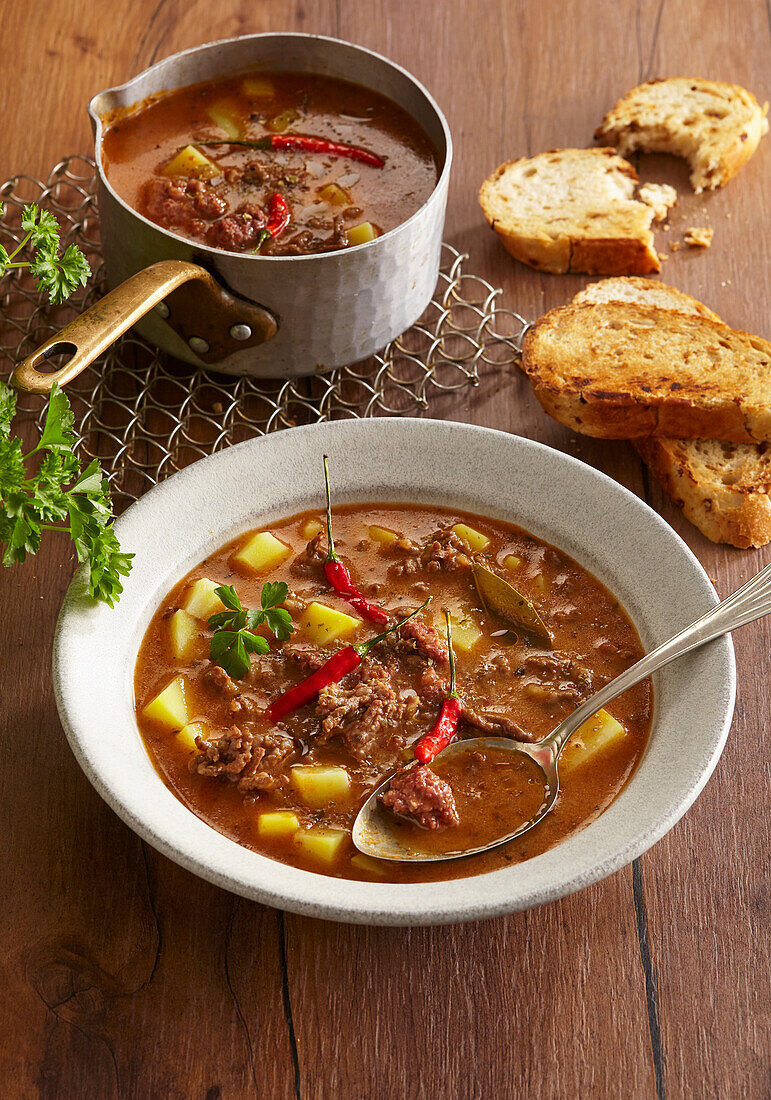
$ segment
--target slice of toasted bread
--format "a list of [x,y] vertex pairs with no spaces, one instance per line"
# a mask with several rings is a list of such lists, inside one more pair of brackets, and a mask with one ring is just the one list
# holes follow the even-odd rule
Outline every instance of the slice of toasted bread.
[[691,184],[697,193],[722,186],[730,180],[751,157],[767,127],[765,116],[767,105],[762,109],[753,95],[740,86],[708,80],[680,77],[646,82],[632,89],[605,116],[594,135],[598,140],[616,147],[621,154],[627,155],[635,150],[670,153],[684,157],[691,167]]
[[771,540],[771,452],[765,444],[754,445],[729,443],[715,440],[648,439],[633,441],[636,449],[675,503],[681,506],[686,517],[712,541],[728,543],[739,548],[761,547]]
[[697,315],[633,303],[611,301],[597,304],[572,304],[550,311],[539,320],[524,339],[523,366],[542,405],[556,420],[584,434],[605,438],[712,438],[735,442],[762,442],[771,440],[771,343],[754,336],[736,331],[716,321]]
[[572,299],[572,304],[594,304],[606,302],[630,302],[645,306],[652,306],[697,315],[721,323],[721,318],[696,299],[664,283],[640,277],[616,277],[589,284]]
[[[771,454],[765,444],[742,444],[705,440],[650,438],[632,441],[638,452],[675,503],[682,507],[685,516],[707,537],[716,542],[725,542],[739,548],[760,547],[771,541]],[[722,324],[721,318],[697,300],[670,286],[642,278],[611,278],[588,286],[573,298],[574,304],[620,301],[634,302],[701,316]]]
[[644,274],[661,270],[651,231],[653,208],[632,198],[637,178],[635,170],[612,149],[557,149],[529,158],[521,158],[501,165],[483,184],[478,195],[486,219],[515,258],[535,268],[555,273],[580,272],[595,274]]

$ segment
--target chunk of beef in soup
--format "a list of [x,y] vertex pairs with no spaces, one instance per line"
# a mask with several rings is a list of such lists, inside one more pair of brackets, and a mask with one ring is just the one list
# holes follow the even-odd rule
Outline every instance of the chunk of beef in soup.
[[[537,826],[498,849],[453,861],[416,864],[360,859],[350,832],[360,806],[387,780],[395,775],[384,801],[395,823],[437,853],[474,846],[475,837],[507,835],[507,806],[535,814],[544,797],[537,780],[508,756],[490,751],[439,755],[427,767],[413,766],[415,742],[433,729],[450,686],[443,609],[450,614],[461,708],[457,738],[504,737],[525,742],[542,739],[575,706],[643,654],[635,629],[613,595],[568,556],[512,525],[441,508],[394,504],[348,505],[333,509],[335,548],[357,587],[395,622],[432,596],[431,604],[396,633],[377,644],[343,676],[330,678],[324,671],[329,658],[349,644],[369,640],[380,630],[331,589],[323,570],[326,546],[321,498],[319,509],[272,524],[258,556],[246,553],[249,533],[209,556],[162,599],[139,650],[135,679],[137,720],[155,766],[173,793],[208,825],[256,852],[315,873],[379,882],[417,882],[485,873],[541,853],[585,826],[611,803],[633,772],[646,746],[652,705],[650,684],[639,684],[585,725],[566,748],[560,768],[561,789],[555,809]],[[212,661],[210,616],[221,610],[213,587],[232,584],[245,608],[259,608],[267,581],[288,586],[284,605],[295,631],[283,642],[262,626],[270,652],[251,654],[245,675]],[[481,564],[509,582],[535,607],[549,633],[552,646],[486,611],[476,590],[471,567]],[[320,677],[307,702],[271,723],[269,704],[313,673]],[[204,193],[194,187],[185,201],[195,202]]]
[[[436,151],[420,125],[400,107],[376,92],[332,78],[299,73],[253,73],[172,91],[108,122],[103,145],[103,164],[110,183],[129,204],[160,226],[224,251],[283,256],[304,255],[342,249],[367,241],[401,224],[425,203],[437,182],[439,167]],[[314,139],[311,150],[301,145],[305,138]],[[286,211],[286,218],[276,216],[279,209]]]

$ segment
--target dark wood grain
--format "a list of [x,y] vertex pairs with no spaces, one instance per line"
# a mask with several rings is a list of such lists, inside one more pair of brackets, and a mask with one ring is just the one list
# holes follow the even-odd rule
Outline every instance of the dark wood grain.
[[[58,723],[50,684],[49,659],[55,616],[73,566],[70,553],[59,544],[1,578],[0,687],[2,857],[0,1057],[4,1097],[362,1098],[625,1097],[764,1097],[769,1095],[768,764],[762,740],[769,710],[769,624],[751,626],[736,637],[741,686],[732,736],[714,777],[687,817],[634,867],[561,902],[512,917],[451,928],[388,930],[338,926],[262,908],[200,882],[142,844],[102,803],[74,763]],[[22,0],[5,0],[4,41],[13,45],[1,88],[0,179],[17,172],[45,175],[61,155],[90,149],[85,103],[97,89],[123,80],[167,53],[205,40],[261,30],[296,29],[343,36],[382,51],[420,75],[447,113],[457,146],[446,237],[470,255],[469,267],[505,290],[506,303],[530,318],[566,299],[587,280],[538,274],[515,264],[484,225],[475,198],[480,181],[503,159],[556,146],[588,144],[603,112],[636,81],[657,75],[698,75],[742,82],[762,99],[771,93],[769,9],[759,0],[727,5],[715,0],[475,0],[464,4],[407,0],[189,3],[182,0],[136,0],[130,7],[68,0],[40,9]],[[769,335],[768,199],[769,141],[723,193],[692,196],[683,165],[662,157],[642,159],[643,175],[678,183],[682,198],[660,247],[694,223],[715,227],[712,250],[671,253],[662,278],[699,297],[736,326]],[[724,595],[756,570],[769,555],[713,546],[693,530],[644,473],[629,446],[575,437],[545,417],[520,375],[501,374],[436,405],[435,414],[518,432],[564,449],[614,476],[657,508],[688,542]]]

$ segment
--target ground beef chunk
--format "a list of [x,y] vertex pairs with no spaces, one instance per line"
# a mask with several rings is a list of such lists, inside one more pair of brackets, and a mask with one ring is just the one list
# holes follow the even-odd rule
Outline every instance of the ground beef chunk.
[[[461,699],[461,720],[477,729],[492,735],[505,736],[521,741],[530,742],[537,740],[535,736],[526,731],[517,723],[506,715],[481,711],[471,702]],[[449,679],[433,668],[427,668],[421,678],[420,691],[422,698],[431,703],[441,704],[450,690]]]
[[[562,702],[579,703],[591,694],[595,687],[593,674],[566,654],[555,651],[549,653],[541,653],[528,656],[515,671],[521,676],[524,687],[543,689],[543,696]],[[529,694],[537,694],[532,689]]]
[[299,645],[284,645],[282,652],[287,659],[295,662],[305,675],[309,674],[321,667],[329,658],[329,654],[317,647],[305,646]]
[[153,178],[147,182],[142,195],[144,210],[151,220],[164,226],[181,229],[199,236],[206,230],[206,223],[222,216],[227,211],[227,202],[217,194],[209,183],[195,179],[165,179]]
[[459,824],[459,817],[451,787],[424,764],[401,772],[392,780],[387,791],[378,797],[381,804],[396,814],[410,818],[422,827],[431,830],[442,829]]
[[278,237],[266,242],[262,250],[263,254],[276,255],[304,255],[342,249],[349,246],[343,215],[335,216],[331,223],[327,223],[330,235],[323,237],[316,236],[310,228],[303,228],[294,234],[282,234]]
[[199,752],[190,762],[190,770],[200,775],[224,779],[236,783],[238,790],[244,793],[254,790],[267,790],[283,784],[285,778],[275,774],[287,756],[294,751],[294,741],[289,737],[275,732],[249,733],[234,726],[228,733],[208,741],[199,736],[195,738]]
[[326,557],[326,553],[321,544],[324,532],[318,532],[308,543],[304,552],[296,557],[290,565],[290,572],[301,577],[311,576],[316,577],[320,576],[322,567]]
[[394,688],[388,669],[378,664],[364,664],[339,683],[330,684],[319,693],[316,713],[323,718],[321,730],[315,740],[323,742],[335,737],[341,738],[353,755],[360,759],[365,758],[382,729],[399,721],[415,710],[417,701],[414,695],[401,699]]
[[265,213],[260,207],[252,203],[242,205],[235,211],[211,225],[206,234],[206,243],[215,248],[238,252],[256,248],[260,234],[266,223]]
[[[416,618],[410,620],[402,626],[399,632],[402,640],[431,660],[441,663],[449,663],[449,653],[447,643],[433,628]],[[397,612],[397,617],[408,614],[410,610]]]
[[219,693],[232,698],[238,695],[240,691],[239,687],[229,676],[224,669],[217,665],[212,664],[205,671],[202,676],[203,681],[209,686]]
[[404,559],[390,568],[395,576],[410,575],[422,570],[430,572],[447,571],[469,571],[473,564],[473,558],[466,545],[451,528],[434,533],[427,538],[423,544],[419,545],[410,539],[402,538],[395,541],[390,549]]

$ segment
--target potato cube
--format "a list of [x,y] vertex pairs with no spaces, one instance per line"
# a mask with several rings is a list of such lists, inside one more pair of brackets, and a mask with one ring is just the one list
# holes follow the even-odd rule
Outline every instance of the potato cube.
[[359,245],[374,240],[379,235],[375,227],[369,222],[363,222],[345,231],[350,246]]
[[219,175],[221,171],[218,166],[193,145],[187,145],[178,152],[163,168],[163,174],[170,177],[192,177],[206,179]]
[[489,538],[478,530],[474,529],[463,523],[458,523],[451,528],[459,538],[474,552],[483,552],[489,544]]
[[316,827],[308,830],[298,830],[295,836],[295,841],[305,853],[318,860],[330,863],[334,861],[348,835],[347,831],[340,829]]
[[213,615],[225,610],[225,606],[216,593],[216,589],[221,583],[207,578],[200,578],[190,587],[183,609],[192,617],[206,622]]
[[606,710],[602,709],[585,721],[567,743],[560,759],[559,768],[562,775],[581,766],[590,760],[598,753],[625,736],[626,732],[623,726]]
[[314,519],[310,519],[305,521],[301,529],[301,534],[303,538],[309,541],[323,531],[323,525],[320,520]]
[[200,737],[206,741],[210,734],[209,728],[202,723],[198,722],[192,722],[186,724],[176,735],[178,741],[185,747],[192,751],[197,751],[197,747],[195,743],[195,738]]
[[178,676],[169,683],[143,710],[143,715],[155,723],[171,730],[181,730],[189,722],[189,713],[185,693],[185,682],[183,676]]
[[249,75],[244,78],[241,86],[244,94],[251,97],[270,97],[274,95],[275,91],[275,87],[271,79],[265,76]]
[[548,580],[545,574],[539,574],[535,579],[534,584],[535,588],[540,592],[546,592],[548,587]]
[[395,542],[399,536],[394,531],[378,525],[371,525],[368,529],[369,538],[386,546],[389,546]]
[[503,563],[505,567],[513,571],[517,570],[522,565],[522,559],[516,555],[511,554],[505,557]]
[[451,614],[451,621],[453,645],[456,651],[469,652],[474,648],[482,636],[482,631],[477,621],[471,615],[456,620]]
[[172,651],[176,659],[183,659],[193,640],[198,634],[200,630],[199,621],[183,609],[177,609],[169,620],[169,632]]
[[332,182],[322,187],[318,192],[320,199],[334,206],[346,206],[351,205],[351,198],[347,191],[340,187],[337,183]]
[[383,862],[369,857],[361,853],[359,853],[351,858],[351,864],[361,871],[371,876],[384,877],[387,872]]
[[293,835],[299,829],[299,821],[295,813],[291,811],[283,810],[282,811],[264,812],[259,815],[257,821],[258,834],[262,837],[273,838],[282,838]]
[[360,620],[321,603],[314,601],[307,607],[302,619],[302,625],[309,640],[317,645],[322,646],[340,637],[353,633],[362,624]]
[[207,107],[206,112],[210,119],[231,139],[237,140],[243,137],[243,126],[239,111],[236,105],[225,101],[220,101]]
[[347,800],[350,792],[350,776],[345,768],[333,765],[296,765],[291,768],[290,777],[290,785],[296,789],[307,805],[316,808],[322,808],[333,802]]
[[289,556],[291,549],[269,532],[263,531],[255,534],[243,545],[233,557],[233,562],[254,572],[262,573],[267,572],[275,568]]

